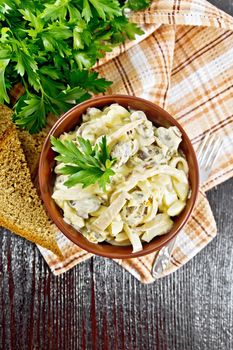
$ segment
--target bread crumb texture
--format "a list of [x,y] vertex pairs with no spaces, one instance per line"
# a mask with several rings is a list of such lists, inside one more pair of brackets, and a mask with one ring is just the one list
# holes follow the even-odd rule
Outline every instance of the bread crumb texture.
[[[18,138],[19,138],[21,145],[23,151],[25,156],[32,180],[34,181],[37,175],[38,166],[39,162],[39,158],[42,150],[43,144],[50,128],[49,124],[48,126],[38,133],[31,135],[27,130],[17,129]],[[9,127],[13,127],[12,117],[13,111],[5,105],[0,105],[0,140],[4,133]]]
[[19,140],[17,131],[13,123],[6,131],[0,142],[0,225],[33,242],[40,245],[45,248],[51,250],[54,254],[62,256],[56,241],[56,230],[46,213],[42,203],[32,182],[26,159]]
[[0,104],[0,139],[1,139],[4,133],[7,129],[13,125],[12,120],[12,113],[13,113],[11,109],[4,105]]
[[28,165],[32,180],[34,181],[34,180],[37,175],[39,160],[43,145],[43,144],[48,133],[48,130],[43,129],[40,133],[32,135],[27,131],[25,130],[18,130],[18,137],[21,143],[22,148]]

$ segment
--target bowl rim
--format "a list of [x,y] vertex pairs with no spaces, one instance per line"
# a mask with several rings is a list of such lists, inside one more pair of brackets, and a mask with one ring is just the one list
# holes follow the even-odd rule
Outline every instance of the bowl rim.
[[[124,259],[135,258],[153,253],[160,250],[164,246],[179,233],[189,219],[197,200],[199,188],[199,168],[195,152],[191,142],[187,134],[178,121],[165,110],[156,104],[150,101],[140,97],[121,94],[115,94],[111,95],[107,95],[94,97],[81,103],[76,105],[61,116],[56,122],[50,130],[44,142],[40,156],[38,173],[40,194],[49,216],[53,222],[66,237],[76,245],[86,251],[95,255],[116,259]],[[113,100],[118,98],[122,98],[131,101],[136,100],[145,104],[149,107],[157,108],[158,112],[166,113],[168,119],[173,125],[178,127],[184,137],[193,161],[195,174],[194,174],[196,186],[192,190],[192,201],[188,210],[186,213],[184,218],[180,221],[175,230],[171,229],[168,233],[162,235],[164,238],[163,242],[157,244],[156,248],[149,244],[154,241],[147,243],[147,250],[142,249],[141,251],[134,253],[123,252],[119,255],[112,252],[96,252],[95,247],[95,243],[87,247],[84,243],[75,241],[69,234],[67,229],[63,224],[65,224],[64,220],[60,221],[57,217],[51,213],[50,201],[54,201],[51,197],[47,198],[47,193],[43,191],[45,179],[42,175],[45,157],[45,151],[50,143],[50,137],[57,129],[70,115],[74,111],[82,107],[94,107],[95,104],[101,101],[101,103],[107,100],[106,105],[108,105],[115,102],[109,102],[109,98]],[[83,235],[80,231],[76,230],[78,234]],[[91,243],[86,238],[87,244]],[[166,238],[166,237],[170,232],[170,236]],[[117,246],[119,248],[123,248],[125,247]],[[54,204],[58,207],[56,203]]]

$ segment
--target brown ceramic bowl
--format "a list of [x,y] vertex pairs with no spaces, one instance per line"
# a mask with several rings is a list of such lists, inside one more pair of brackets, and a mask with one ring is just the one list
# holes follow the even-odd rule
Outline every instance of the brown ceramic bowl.
[[[198,165],[194,150],[187,135],[179,123],[164,110],[151,102],[140,98],[124,95],[112,95],[110,96],[103,96],[91,99],[76,106],[63,115],[56,123],[51,130],[44,144],[40,159],[39,170],[39,181],[42,198],[49,214],[51,218],[57,226],[66,236],[69,239],[83,249],[94,254],[111,258],[132,258],[148,254],[160,249],[180,231],[190,216],[197,197],[199,182]],[[157,126],[162,126],[166,127],[173,126],[177,126],[182,133],[183,139],[180,147],[186,156],[190,170],[189,175],[189,181],[191,189],[191,195],[185,208],[180,215],[175,218],[173,228],[167,234],[156,237],[149,243],[144,243],[142,252],[132,253],[132,246],[115,246],[105,243],[94,244],[90,242],[79,232],[64,221],[62,211],[51,197],[53,190],[55,176],[53,170],[55,163],[54,158],[55,154],[50,145],[50,136],[53,135],[58,138],[62,133],[71,131],[80,123],[82,114],[90,107],[102,108],[113,103],[117,103],[125,107],[144,111],[148,118]]]

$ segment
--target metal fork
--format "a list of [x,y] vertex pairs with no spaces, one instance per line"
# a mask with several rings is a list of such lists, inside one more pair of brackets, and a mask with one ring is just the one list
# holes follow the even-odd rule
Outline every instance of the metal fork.
[[[223,143],[222,138],[217,138],[213,135],[211,136],[209,132],[204,138],[198,148],[196,152],[199,167],[199,171],[200,183],[204,183],[208,178],[214,164],[221,150]],[[171,257],[178,235],[173,239],[165,246],[160,250],[156,256],[153,264],[151,273],[154,278],[158,278],[168,265],[171,259]]]

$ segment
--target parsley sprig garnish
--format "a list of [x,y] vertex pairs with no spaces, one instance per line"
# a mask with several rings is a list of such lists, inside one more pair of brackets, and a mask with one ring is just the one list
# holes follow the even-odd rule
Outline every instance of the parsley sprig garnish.
[[[0,0],[0,103],[4,102],[15,109],[14,120],[16,124],[32,133],[36,133],[46,125],[47,115],[49,111],[58,116],[70,109],[72,106],[89,98],[94,94],[104,92],[112,83],[99,76],[97,72],[91,70],[97,61],[116,46],[124,42],[127,38],[133,40],[135,36],[143,33],[140,27],[130,21],[124,14],[124,8],[130,8],[136,10],[142,9],[149,4],[149,0],[66,0]],[[20,90],[25,92],[15,105],[10,100],[9,92],[14,85],[19,83],[24,87]]]
[[110,177],[116,173],[111,168],[115,161],[111,156],[107,144],[107,140],[106,136],[103,136],[101,141],[93,147],[88,139],[80,137],[77,138],[79,145],[78,145],[71,140],[62,140],[53,136],[51,136],[52,149],[59,154],[54,159],[66,165],[57,171],[64,175],[69,175],[68,179],[64,184],[68,187],[72,187],[79,183],[86,187],[97,182],[103,190],[106,190],[106,184],[110,183]]

